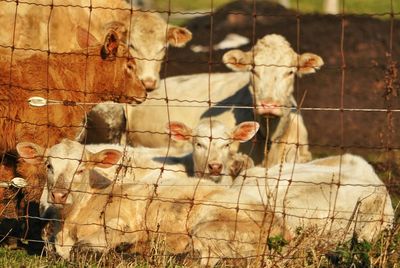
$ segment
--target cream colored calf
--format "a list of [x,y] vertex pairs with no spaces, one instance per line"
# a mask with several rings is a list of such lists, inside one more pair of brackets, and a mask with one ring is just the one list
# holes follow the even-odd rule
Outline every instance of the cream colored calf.
[[258,130],[259,126],[258,122],[243,122],[231,130],[217,120],[203,119],[195,129],[191,129],[183,123],[177,122],[172,122],[168,124],[168,128],[171,134],[171,139],[179,141],[188,141],[192,144],[193,148],[192,156],[193,160],[194,174],[200,178],[206,178],[218,183],[219,182],[226,185],[232,184],[232,177],[236,177],[242,169],[254,166],[252,160],[242,154],[238,154],[232,149],[235,143],[249,141],[255,134]]
[[[311,155],[308,149],[308,138],[306,129],[300,115],[290,112],[293,105],[293,93],[295,76],[313,73],[323,65],[323,61],[319,56],[309,53],[297,54],[282,35],[267,35],[258,41],[251,51],[245,52],[238,50],[228,51],[223,58],[224,63],[238,73],[221,73],[201,74],[173,77],[163,80],[160,89],[150,93],[147,101],[142,105],[135,107],[128,107],[126,116],[127,120],[128,143],[135,146],[160,147],[169,145],[169,137],[163,126],[170,121],[176,121],[183,122],[191,128],[195,127],[201,119],[210,117],[222,122],[231,128],[242,122],[257,120],[261,126],[257,136],[257,144],[247,142],[240,145],[240,152],[249,154],[256,164],[263,162],[267,167],[278,163],[282,160],[289,161],[305,162],[311,160]],[[268,157],[264,157],[266,141],[272,143]],[[171,142],[174,147],[181,147],[181,143]]]
[[316,228],[321,235],[326,235],[333,242],[339,242],[352,236],[354,232],[362,239],[370,241],[376,238],[378,234],[392,223],[394,213],[390,197],[384,184],[366,161],[360,157],[348,154],[337,156],[320,159],[304,164],[285,164],[281,167],[277,166],[270,169],[260,168],[255,168],[244,171],[235,181],[233,187],[259,198],[260,201],[275,209],[275,213],[284,216],[284,221],[292,235],[300,228],[304,231],[308,228]]
[[[173,139],[190,141],[193,147],[193,153],[183,154],[173,148],[159,148],[133,147],[114,144],[98,144],[82,145],[76,142],[65,140],[61,142],[66,146],[72,142],[77,150],[83,150],[84,147],[88,152],[97,153],[106,149],[111,149],[119,151],[123,156],[117,165],[104,169],[105,168],[95,170],[107,178],[112,178],[118,183],[131,183],[135,181],[140,181],[153,171],[157,172],[160,176],[166,173],[174,174],[175,177],[182,176],[195,176],[199,178],[206,178],[225,186],[231,186],[232,180],[243,170],[254,166],[254,164],[248,156],[240,153],[236,153],[231,150],[232,144],[239,142],[244,142],[252,138],[257,131],[259,126],[257,122],[243,122],[232,130],[227,129],[222,123],[214,120],[203,120],[195,130],[192,130],[182,123],[176,122],[172,122],[167,126],[170,130]],[[41,215],[46,215],[46,210],[50,207],[48,188],[46,184],[40,202],[40,207]],[[20,143],[19,147],[24,146],[25,143]],[[209,137],[213,137],[210,142]]]
[[45,161],[47,166],[49,188],[52,202],[62,210],[63,222],[61,230],[56,234],[55,249],[64,259],[69,259],[72,246],[79,245],[101,251],[107,251],[121,244],[131,245],[130,252],[149,253],[151,242],[155,240],[165,246],[166,252],[173,254],[199,252],[202,266],[214,266],[221,258],[244,258],[250,260],[261,256],[268,251],[266,241],[267,237],[281,234],[284,230],[279,217],[273,217],[267,208],[257,203],[257,199],[233,189],[220,188],[210,181],[187,178],[178,178],[174,175],[165,177],[157,185],[153,182],[159,180],[151,173],[147,179],[131,184],[116,184],[98,172],[93,168],[108,168],[118,163],[123,155],[119,150],[107,149],[92,154],[76,142],[69,141],[58,144],[46,150],[36,144],[26,143],[18,145],[18,151],[25,160],[34,163]]
[[[164,148],[152,148],[123,146],[115,144],[97,144],[83,145],[75,141],[65,139],[60,142],[58,147],[72,147],[79,151],[85,150],[94,154],[107,149],[119,151],[122,155],[118,163],[107,168],[100,168],[94,167],[93,170],[101,176],[111,179],[117,184],[124,184],[138,181],[142,181],[149,173],[161,175],[167,173],[174,174],[176,178],[182,175],[187,178],[188,170],[192,170],[192,164],[186,160],[189,158],[186,154],[182,155],[172,149]],[[47,214],[47,210],[51,205],[51,197],[49,194],[49,187],[46,183],[40,201],[40,216],[53,217]],[[23,157],[25,154],[21,148],[26,148],[26,146],[31,146],[30,143],[20,142],[17,147],[19,154]],[[168,161],[172,159],[177,161]]]

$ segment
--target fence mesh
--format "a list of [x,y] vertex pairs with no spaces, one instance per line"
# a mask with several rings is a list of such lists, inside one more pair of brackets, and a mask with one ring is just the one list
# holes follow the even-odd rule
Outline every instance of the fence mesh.
[[397,211],[400,169],[399,103],[400,5],[394,0],[383,1],[374,14],[357,5],[361,12],[349,12],[355,1],[340,1],[336,14],[302,13],[304,1],[292,1],[291,9],[270,1],[232,1],[217,7],[217,1],[210,1],[199,11],[187,11],[175,6],[180,2],[166,1],[161,8],[147,9],[122,1],[0,0],[0,67],[2,150],[0,177],[0,242],[46,255],[47,260],[67,259],[74,264],[93,262],[101,266],[125,264],[159,266],[175,265],[192,266],[285,266],[290,267],[343,265],[387,267],[398,262],[398,222]]

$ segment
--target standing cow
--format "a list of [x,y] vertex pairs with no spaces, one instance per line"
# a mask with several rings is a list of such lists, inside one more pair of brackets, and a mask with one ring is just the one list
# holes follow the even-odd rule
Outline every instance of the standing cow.
[[[136,65],[125,44],[121,42],[117,31],[112,30],[106,35],[104,44],[99,43],[70,54],[54,54],[46,55],[38,52],[27,58],[14,57],[12,61],[2,61],[0,65],[0,90],[4,100],[0,104],[2,139],[0,139],[0,149],[2,153],[13,152],[18,141],[31,141],[46,146],[51,146],[66,137],[73,138],[79,137],[84,131],[85,115],[90,107],[95,103],[107,100],[112,100],[130,103],[140,103],[146,99],[147,92],[135,73]],[[17,168],[19,174],[28,181],[30,187],[27,196],[28,200],[39,199],[45,176],[44,167],[36,165],[30,165],[24,161],[20,161]],[[28,100],[33,97],[43,98],[47,104],[33,100]],[[78,31],[78,38],[87,37],[88,33],[83,34]],[[88,45],[85,38],[80,43]],[[32,107],[29,103],[39,105],[39,107]]]

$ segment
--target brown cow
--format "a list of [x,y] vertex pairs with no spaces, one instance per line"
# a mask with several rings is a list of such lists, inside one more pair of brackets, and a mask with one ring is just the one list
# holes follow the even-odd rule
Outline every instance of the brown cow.
[[[14,150],[17,142],[22,140],[35,142],[44,146],[50,146],[58,142],[64,137],[76,138],[82,131],[86,111],[96,103],[106,100],[117,100],[127,102],[139,103],[146,99],[146,91],[135,72],[135,62],[129,55],[127,48],[120,40],[118,32],[114,30],[110,30],[106,37],[103,45],[98,44],[70,54],[52,54],[34,53],[30,58],[22,58],[14,57],[11,61],[3,61],[0,65],[0,90],[3,97],[0,103],[0,127],[2,134],[0,141],[0,149],[2,153]],[[22,161],[17,169],[24,178],[35,181],[38,174],[38,167],[29,165]],[[38,96],[49,100],[47,105],[40,107],[30,107],[27,99]],[[80,30],[77,36],[81,44],[87,44],[87,35]],[[78,103],[87,103],[90,105],[82,105]],[[95,40],[92,35],[90,40]]]

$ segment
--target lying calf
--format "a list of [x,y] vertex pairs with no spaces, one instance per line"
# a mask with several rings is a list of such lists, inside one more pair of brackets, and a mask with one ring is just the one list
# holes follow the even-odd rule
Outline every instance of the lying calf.
[[[93,153],[97,153],[105,149],[113,149],[118,151],[123,155],[117,165],[112,166],[106,169],[96,169],[96,171],[102,175],[119,183],[130,183],[134,181],[141,180],[147,175],[153,171],[160,176],[168,172],[174,174],[175,177],[180,176],[195,176],[210,179],[225,186],[230,186],[233,180],[242,170],[254,166],[253,161],[245,155],[240,153],[235,153],[232,148],[234,143],[247,141],[251,139],[257,131],[259,126],[257,122],[243,122],[232,130],[227,129],[223,124],[218,121],[203,120],[193,131],[182,123],[172,122],[168,125],[173,139],[178,139],[186,141],[191,141],[193,145],[193,153],[187,154],[181,154],[179,150],[174,148],[157,148],[135,147],[113,144],[96,144],[84,145],[87,151]],[[43,191],[40,202],[41,215],[52,218],[51,214],[46,215],[46,211],[49,207],[49,200],[48,187],[46,186]],[[20,148],[30,144],[20,143],[18,147]],[[71,142],[64,140],[65,147]],[[20,149],[20,155],[25,154]],[[212,132],[212,139],[209,138]],[[157,179],[154,183],[158,183]]]
[[305,164],[286,164],[268,169],[258,167],[247,170],[235,180],[233,188],[240,189],[245,193],[253,195],[265,204],[271,206],[278,215],[283,215],[285,223],[293,235],[299,227],[303,229],[311,227],[317,228],[319,234],[331,235],[330,240],[335,242],[349,238],[356,232],[359,238],[370,241],[376,238],[378,234],[392,223],[394,213],[390,197],[384,184],[366,161],[360,157],[348,154],[339,156],[329,157],[315,160]]
[[158,184],[154,184],[154,175],[158,178],[159,174],[150,173],[138,182],[117,184],[95,170],[99,168],[109,168],[118,163],[123,155],[120,151],[113,149],[106,149],[96,153],[86,150],[84,145],[71,141],[64,141],[48,149],[32,143],[22,143],[17,146],[20,156],[32,164],[46,162],[50,199],[61,211],[63,222],[62,229],[57,233],[55,243],[56,250],[64,259],[69,259],[71,250],[74,245],[79,245],[105,252],[122,244],[131,244],[131,251],[142,253],[148,252],[151,241],[158,239],[165,245],[166,251],[172,254],[195,252],[200,254],[202,266],[213,266],[222,258],[256,258],[268,252],[265,240],[270,236],[286,233],[279,217],[272,215],[266,207],[257,202],[257,199],[233,189],[214,187],[211,181],[180,177],[168,173]]
[[243,170],[254,166],[254,162],[247,155],[237,152],[238,143],[246,142],[253,138],[259,128],[259,123],[252,121],[242,122],[231,130],[218,120],[208,119],[203,119],[193,130],[184,124],[179,122],[170,122],[167,127],[173,140],[178,141],[184,141],[191,142],[193,149],[191,156],[193,163],[193,167],[194,173],[197,177],[209,179],[215,182],[222,182],[229,185],[232,183],[231,177],[234,178]]

